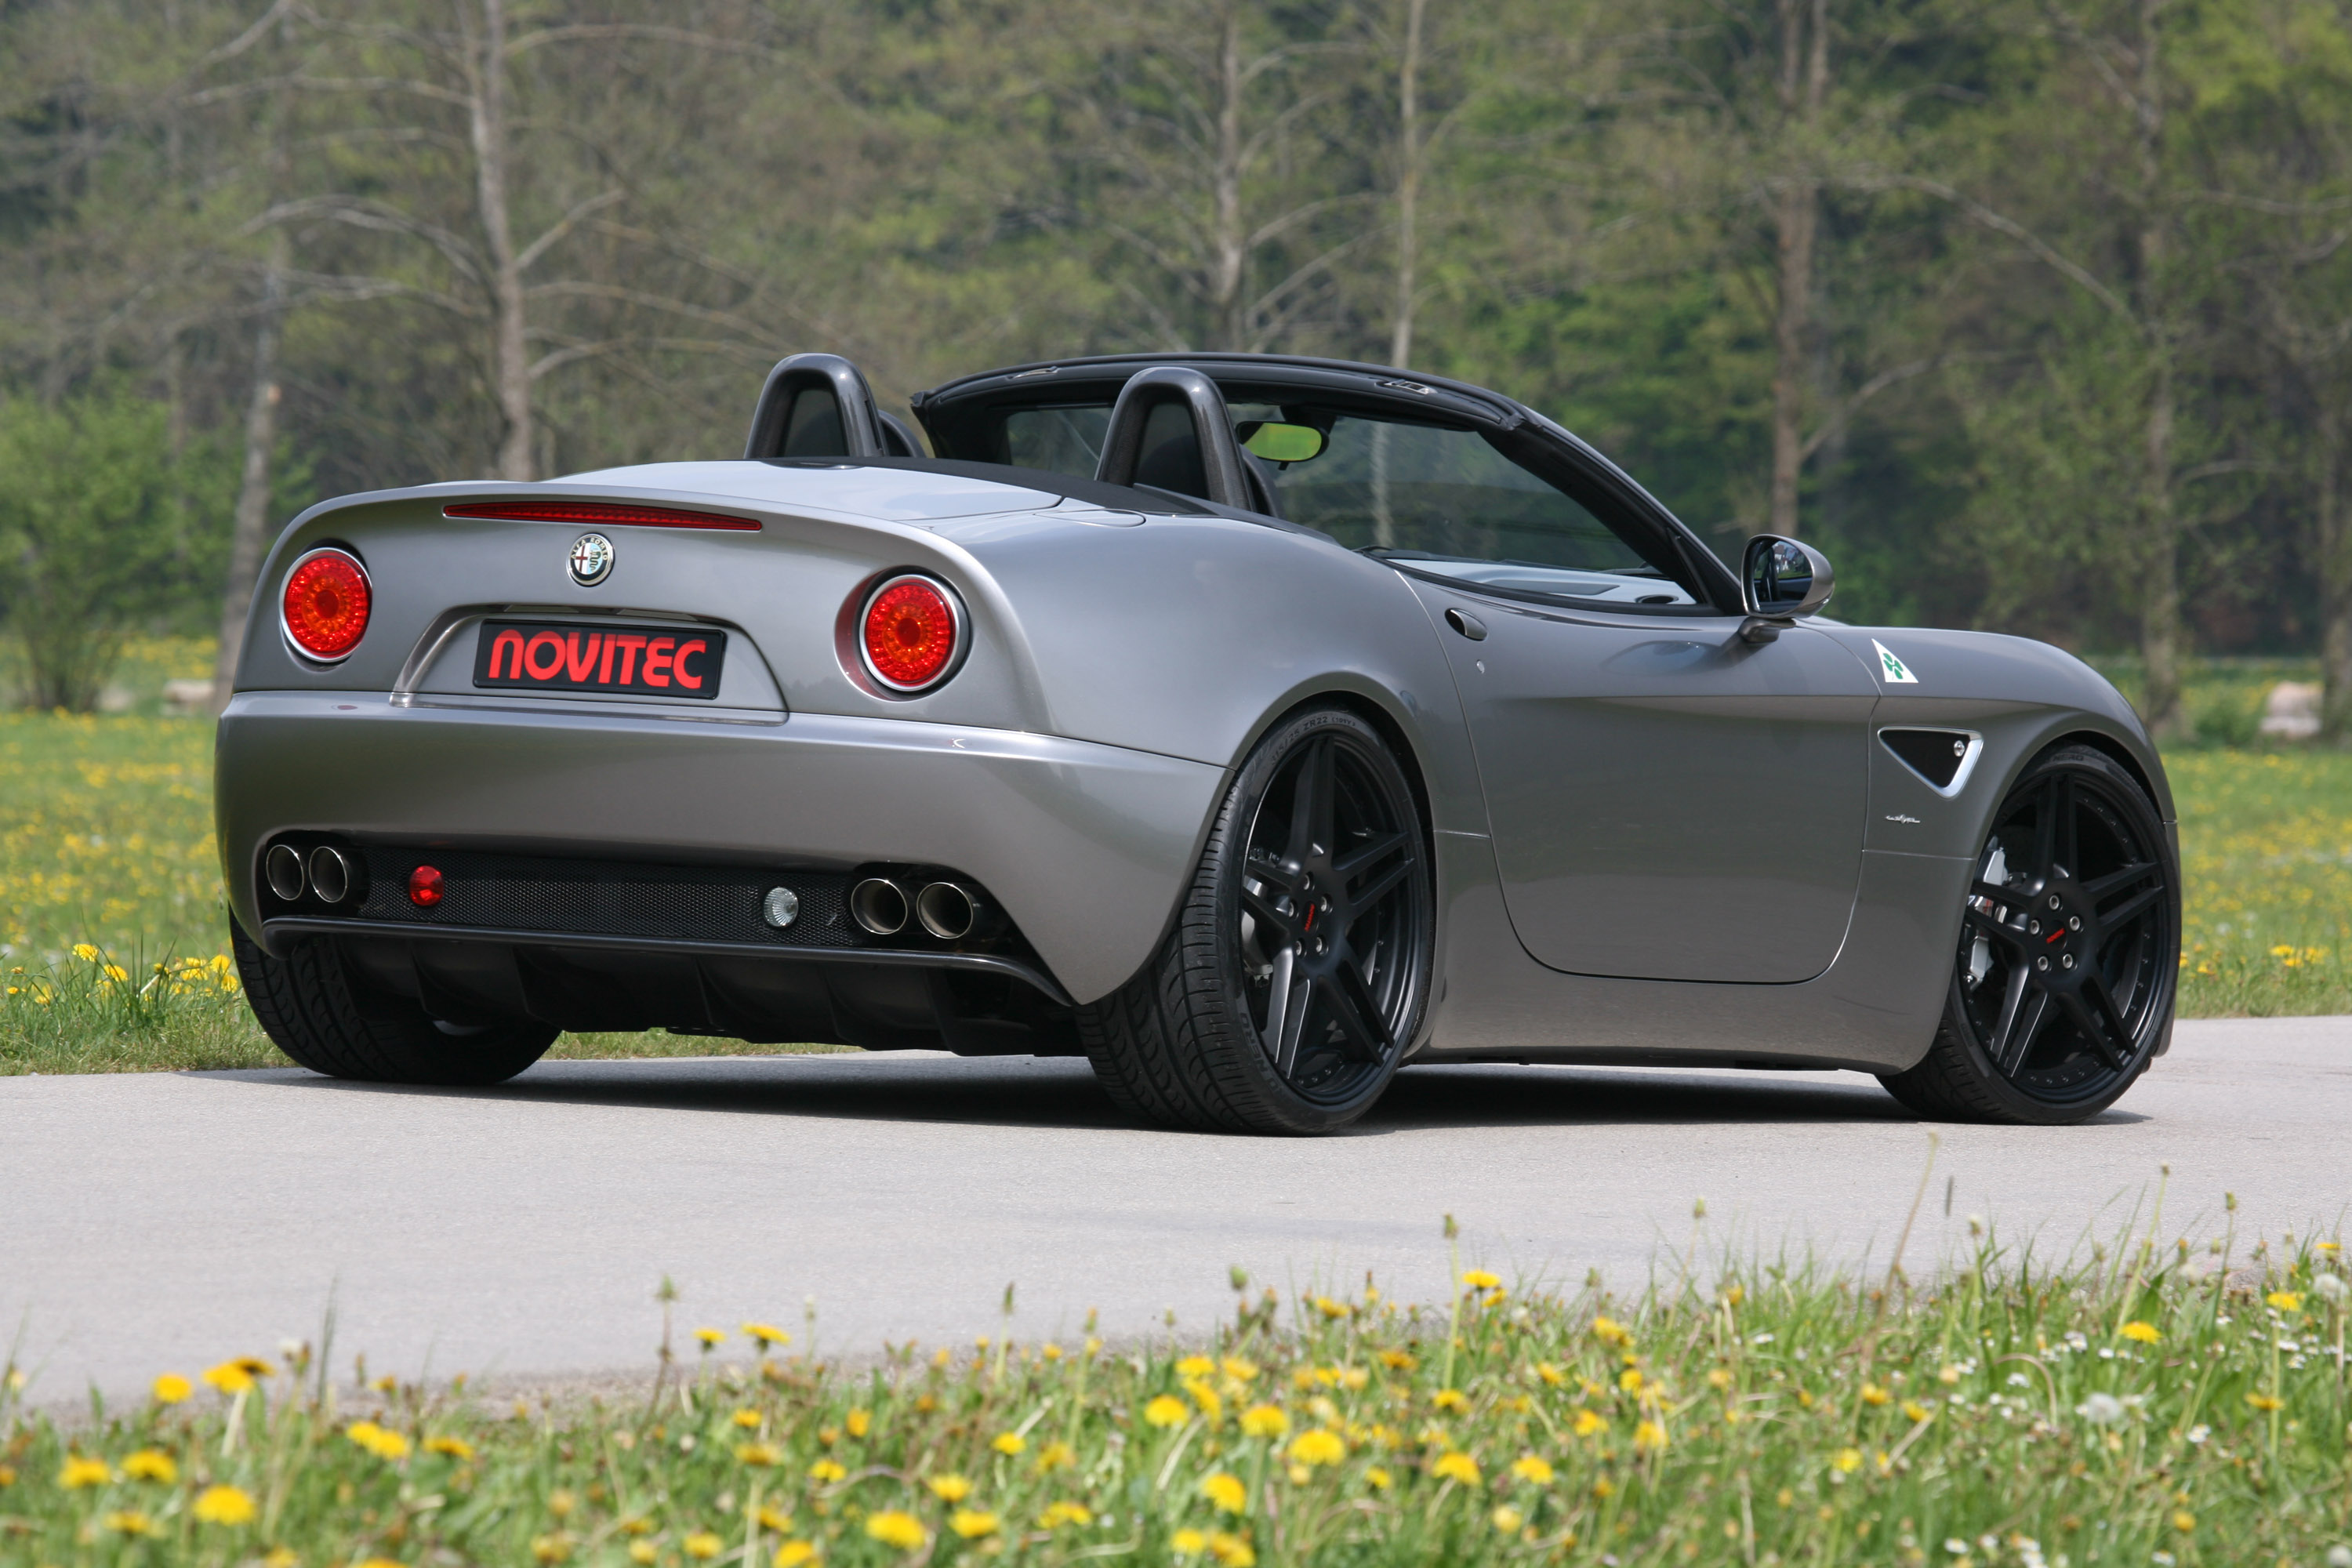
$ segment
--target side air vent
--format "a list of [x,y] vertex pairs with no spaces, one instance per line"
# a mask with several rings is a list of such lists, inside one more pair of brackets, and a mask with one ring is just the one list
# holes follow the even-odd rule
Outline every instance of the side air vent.
[[1883,744],[1910,769],[1940,792],[1953,792],[1979,743],[1977,737],[1968,732],[1928,729],[1886,729],[1879,733]]

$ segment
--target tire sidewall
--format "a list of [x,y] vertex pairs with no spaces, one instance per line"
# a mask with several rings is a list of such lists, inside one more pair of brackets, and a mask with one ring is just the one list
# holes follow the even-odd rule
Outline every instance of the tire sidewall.
[[[1994,1101],[2004,1119],[2025,1124],[2059,1125],[2081,1121],[2105,1110],[2134,1085],[2169,1036],[2178,997],[2181,913],[2179,869],[2159,815],[2137,778],[2105,752],[2079,743],[2061,743],[2035,756],[2004,791],[1992,820],[1997,824],[2016,795],[2060,769],[2095,775],[2132,816],[2131,827],[2151,846],[2166,878],[2165,920],[2172,951],[2169,964],[2158,961],[2156,983],[2162,1000],[2141,1030],[2134,1057],[2105,1090],[2089,1097],[2060,1102],[2042,1100],[2022,1090],[1998,1071],[1966,1015],[1956,952],[1940,1033],[1965,1062],[1982,1093]],[[1984,850],[1980,844],[1971,861],[1971,876],[1982,863]]]
[[[1336,1131],[1357,1121],[1385,1090],[1426,1020],[1435,942],[1427,838],[1409,777],[1378,731],[1361,717],[1343,708],[1309,709],[1281,722],[1255,746],[1231,786],[1203,858],[1209,896],[1205,913],[1213,946],[1218,1006],[1233,1066],[1267,1113],[1289,1131],[1310,1133]],[[1411,984],[1412,1003],[1389,1060],[1343,1100],[1328,1101],[1304,1097],[1279,1077],[1261,1044],[1244,986],[1240,930],[1242,881],[1250,832],[1274,780],[1303,745],[1326,737],[1337,737],[1378,773],[1399,803],[1416,866],[1412,894],[1423,931]]]

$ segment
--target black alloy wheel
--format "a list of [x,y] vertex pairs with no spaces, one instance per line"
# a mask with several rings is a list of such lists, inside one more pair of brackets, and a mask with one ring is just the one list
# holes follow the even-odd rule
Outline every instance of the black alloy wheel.
[[1400,1051],[1398,1032],[1413,1013],[1416,949],[1426,922],[1412,802],[1391,795],[1380,763],[1349,731],[1332,731],[1295,748],[1261,798],[1247,838],[1234,930],[1253,1025],[1276,1074],[1300,1097],[1322,1103],[1345,1102],[1371,1077],[1383,1077]]
[[1338,1131],[1376,1101],[1415,1038],[1426,1006],[1435,939],[1430,858],[1418,805],[1403,768],[1370,722],[1346,709],[1308,709],[1277,724],[1249,755],[1229,790],[1175,927],[1150,964],[1120,991],[1081,1012],[1081,1028],[1098,1077],[1124,1110],[1163,1124],[1214,1130],[1299,1133]]
[[2065,744],[2035,760],[1995,815],[1964,898],[1955,973],[1938,1040],[1920,1066],[1885,1080],[1899,1100],[1929,1115],[2044,1124],[2080,1121],[2112,1104],[2141,1072],[2168,1032],[2178,982],[2179,917],[2176,878],[2164,826],[2138,782],[2110,756],[2088,746]]

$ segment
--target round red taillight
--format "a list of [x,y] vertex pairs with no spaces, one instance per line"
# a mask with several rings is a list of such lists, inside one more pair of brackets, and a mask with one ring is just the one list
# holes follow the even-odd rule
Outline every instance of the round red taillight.
[[883,685],[898,692],[917,692],[937,684],[950,671],[959,653],[962,629],[960,607],[949,591],[932,579],[909,574],[883,582],[870,595],[860,621],[860,646],[867,672]]
[[443,900],[443,874],[432,866],[420,866],[412,870],[407,879],[407,894],[413,903],[420,907],[428,908],[437,905]]
[[282,603],[283,626],[289,640],[307,657],[323,662],[338,661],[348,656],[362,639],[369,622],[372,596],[368,577],[358,559],[341,550],[322,547],[301,557],[287,578]]

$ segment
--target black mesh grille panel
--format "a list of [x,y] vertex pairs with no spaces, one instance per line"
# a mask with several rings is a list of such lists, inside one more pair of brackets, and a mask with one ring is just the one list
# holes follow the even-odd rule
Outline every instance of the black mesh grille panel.
[[[847,875],[796,871],[760,872],[733,868],[682,867],[435,849],[424,851],[371,846],[361,850],[369,877],[366,893],[352,915],[418,927],[474,926],[557,933],[758,944],[791,948],[865,946],[866,942],[846,914]],[[766,892],[776,886],[790,889],[799,897],[799,916],[783,931],[768,926],[761,912]],[[410,873],[420,865],[430,865],[442,873],[443,900],[428,909],[413,903],[406,892]]]

